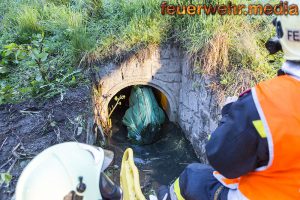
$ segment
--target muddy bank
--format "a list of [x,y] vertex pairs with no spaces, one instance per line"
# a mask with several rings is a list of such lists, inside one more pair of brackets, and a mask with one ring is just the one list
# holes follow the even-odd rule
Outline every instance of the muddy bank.
[[[69,91],[62,97],[58,96],[43,102],[29,101],[13,105],[0,105],[0,173],[9,172],[13,177],[8,187],[4,183],[0,188],[0,200],[10,200],[14,194],[14,192],[18,178],[24,168],[33,157],[45,149],[53,145],[66,141],[76,141],[85,143],[89,143],[86,135],[91,135],[92,117],[93,112],[92,108],[90,88],[86,87],[80,87]],[[176,178],[189,163],[195,162],[199,161],[196,156],[190,142],[185,138],[183,133],[178,125],[168,122],[162,128],[161,139],[154,144],[143,146],[139,146],[130,144],[126,137],[127,133],[126,128],[122,125],[121,120],[124,113],[114,112],[113,129],[113,137],[107,140],[108,144],[103,146],[115,152],[115,159],[108,171],[112,179],[119,185],[119,176],[122,156],[125,149],[129,147],[133,148],[135,157],[135,162],[140,172],[140,179],[143,192],[146,195],[157,189],[159,185],[168,184]]]
[[45,102],[39,102],[29,101],[13,105],[0,105],[0,172],[10,172],[12,179],[8,187],[4,183],[0,188],[0,200],[8,200],[13,196],[15,187],[19,176],[23,169],[33,157],[49,146],[66,141],[71,141],[86,142],[87,135],[90,125],[90,118],[92,115],[92,109],[90,88],[83,86],[78,88],[69,90],[64,96],[60,96],[50,99]]

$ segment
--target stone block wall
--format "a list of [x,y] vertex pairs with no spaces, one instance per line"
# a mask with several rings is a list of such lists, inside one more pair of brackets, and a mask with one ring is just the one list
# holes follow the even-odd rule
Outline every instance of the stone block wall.
[[99,70],[96,74],[97,86],[99,94],[95,101],[95,113],[96,119],[100,118],[98,121],[106,122],[108,115],[108,105],[113,96],[123,88],[134,85],[149,85],[161,91],[166,97],[168,101],[168,105],[166,112],[170,120],[177,123],[179,98],[180,92],[182,74],[181,61],[182,56],[178,48],[172,46],[168,46],[164,48],[154,47],[143,50],[131,56],[126,60],[118,64],[113,63],[109,63],[99,67]]
[[193,73],[193,66],[190,65],[188,57],[183,61],[182,70],[182,81],[180,93],[179,103],[178,118],[178,122],[187,137],[191,142],[194,148],[197,155],[202,162],[206,162],[205,149],[205,145],[207,141],[209,135],[217,126],[217,122],[219,118],[219,113],[220,109],[216,100],[214,93],[210,88],[210,80],[206,77],[199,75]]
[[106,121],[108,114],[108,105],[113,96],[122,89],[128,86],[135,85],[149,85],[161,91],[168,98],[168,107],[166,112],[170,120],[179,124],[187,137],[191,141],[196,153],[203,163],[206,161],[204,148],[208,135],[216,128],[220,109],[218,105],[213,91],[209,88],[210,80],[206,77],[199,75],[193,74],[193,68],[189,61],[190,59],[178,48],[172,45],[168,45],[163,47],[154,47],[143,50],[133,55],[123,62],[118,64],[109,63],[99,67],[99,72],[96,73],[97,85],[99,93],[95,101],[95,117],[102,121]]

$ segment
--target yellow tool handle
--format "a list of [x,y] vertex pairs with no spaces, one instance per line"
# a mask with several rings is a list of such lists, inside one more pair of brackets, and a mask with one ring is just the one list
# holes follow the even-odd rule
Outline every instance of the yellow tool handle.
[[146,200],[146,199],[142,193],[140,185],[139,177],[139,173],[137,168],[134,163],[133,155],[133,151],[131,148],[127,148],[123,155],[121,168],[120,177],[120,184],[123,191],[123,200]]

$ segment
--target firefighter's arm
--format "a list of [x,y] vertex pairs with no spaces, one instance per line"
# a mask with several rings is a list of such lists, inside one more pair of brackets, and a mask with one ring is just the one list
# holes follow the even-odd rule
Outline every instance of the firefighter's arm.
[[209,161],[212,166],[223,175],[228,178],[235,178],[254,170],[259,167],[267,164],[268,160],[268,147],[266,138],[262,138],[259,134],[253,123],[260,120],[259,115],[257,111],[250,91],[241,97],[236,102],[226,105],[222,110],[222,118],[218,127],[212,134],[206,146],[206,153]]

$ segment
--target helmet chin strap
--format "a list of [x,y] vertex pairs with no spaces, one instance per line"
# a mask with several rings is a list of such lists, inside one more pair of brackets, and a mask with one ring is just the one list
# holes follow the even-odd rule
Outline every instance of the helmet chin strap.
[[282,47],[279,41],[278,37],[272,37],[274,38],[270,38],[265,44],[265,48],[266,47],[270,54],[274,54],[282,50]]
[[87,184],[83,183],[83,177],[79,177],[79,179],[78,177],[79,183],[76,188],[76,192],[74,191],[69,192],[63,199],[64,200],[83,200],[83,193],[86,189],[86,185]]
[[284,34],[282,29],[281,22],[276,20],[278,19],[276,18],[274,18],[272,22],[272,23],[276,28],[276,32],[277,36],[275,37],[270,38],[265,44],[265,46],[269,52],[270,54],[274,54],[280,51],[282,51],[282,47],[280,43],[279,39],[283,37],[283,33]]
[[83,196],[79,196],[75,193],[77,192],[72,191],[64,197],[63,200],[83,200]]

